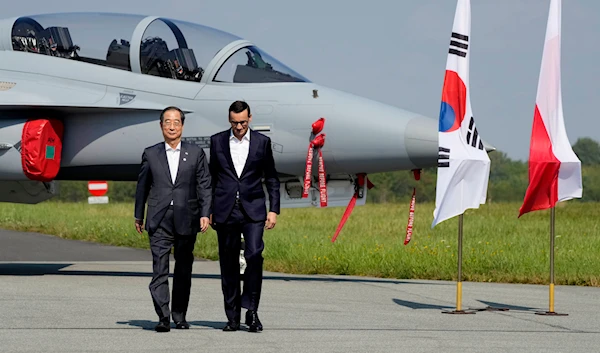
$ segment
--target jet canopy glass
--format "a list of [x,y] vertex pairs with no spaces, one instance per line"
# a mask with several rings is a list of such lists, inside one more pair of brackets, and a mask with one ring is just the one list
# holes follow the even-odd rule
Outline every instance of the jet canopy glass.
[[[18,18],[13,24],[11,36],[13,50],[79,61],[101,66],[172,79],[199,82],[205,73],[206,69],[219,51],[230,43],[242,39],[229,33],[198,24],[164,18],[127,14],[101,13],[62,13],[38,15]],[[223,62],[213,80],[208,81],[238,83],[283,82],[309,82],[305,78],[255,46],[248,46],[238,50]]]
[[224,62],[215,76],[214,81],[217,82],[240,83],[281,82],[309,82],[309,80],[286,66],[260,49],[254,46],[250,46],[238,50]]
[[131,70],[130,63],[130,41],[138,23],[145,17],[143,16],[110,14],[80,13],[69,13],[65,14],[51,14],[17,18],[12,29],[12,40],[13,50],[41,54],[55,57],[64,58],[125,70]]

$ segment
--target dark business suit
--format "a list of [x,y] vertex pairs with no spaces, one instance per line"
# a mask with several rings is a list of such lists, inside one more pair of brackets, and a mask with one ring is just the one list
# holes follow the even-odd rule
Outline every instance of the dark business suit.
[[[262,271],[263,261],[262,252],[264,248],[263,235],[267,214],[265,193],[262,184],[263,177],[267,189],[269,202],[269,211],[280,214],[280,185],[275,166],[270,138],[252,130],[247,130],[250,135],[248,158],[240,177],[238,177],[231,156],[229,141],[231,130],[227,130],[211,136],[210,167],[213,186],[213,195],[212,220],[218,236],[222,284],[226,316],[230,322],[240,322],[241,307],[254,311],[258,309],[262,285]],[[246,266],[243,293],[240,293],[240,279],[239,256],[242,232],[244,234]]]
[[192,253],[197,234],[200,230],[200,217],[210,217],[211,197],[211,180],[208,163],[204,151],[196,145],[181,142],[179,161],[175,183],[173,183],[166,152],[165,142],[161,142],[144,150],[137,185],[135,201],[135,219],[144,220],[144,208],[147,200],[148,205],[145,229],[148,231],[153,259],[153,277],[149,287],[157,315],[162,320],[169,320],[171,313],[169,309],[169,258],[171,247],[174,247],[175,266],[173,284],[172,317],[175,322],[185,321],[190,292],[192,266],[194,258]]

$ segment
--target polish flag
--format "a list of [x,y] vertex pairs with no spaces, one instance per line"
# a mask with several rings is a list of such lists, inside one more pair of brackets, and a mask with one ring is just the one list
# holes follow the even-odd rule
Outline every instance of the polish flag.
[[525,196],[523,204],[520,209],[519,217],[528,212],[550,208],[555,206],[559,202],[582,197],[581,162],[571,148],[565,128],[562,107],[561,78],[560,64],[561,58],[561,0],[551,0],[536,99],[530,144],[529,165],[529,183]]

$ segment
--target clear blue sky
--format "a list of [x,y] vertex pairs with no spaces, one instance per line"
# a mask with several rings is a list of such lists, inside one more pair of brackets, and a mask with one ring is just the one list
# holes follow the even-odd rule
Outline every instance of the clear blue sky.
[[[12,2],[2,7],[2,17],[38,14],[42,12],[67,12],[90,11],[117,12],[157,15],[199,23],[227,31],[249,40],[316,83],[360,95],[422,114],[437,120],[450,33],[456,4],[456,0],[370,0],[306,0],[298,1],[256,0],[252,1],[232,0],[177,1],[171,5],[166,1],[113,0],[91,1],[55,0],[29,0],[25,3]],[[472,109],[482,137],[512,158],[526,160],[528,156],[529,140],[549,4],[551,0],[472,0],[471,59],[470,85]],[[594,100],[600,98],[600,71],[598,61],[600,52],[600,0],[563,0],[562,35],[562,60],[563,106],[567,130],[571,143],[584,136],[600,141],[600,121]]]

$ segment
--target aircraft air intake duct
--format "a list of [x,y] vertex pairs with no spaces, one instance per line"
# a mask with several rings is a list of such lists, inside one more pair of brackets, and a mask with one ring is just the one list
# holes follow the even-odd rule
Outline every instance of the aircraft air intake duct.
[[31,180],[47,182],[53,180],[57,175],[60,169],[64,125],[60,120],[40,118],[41,119],[30,119],[25,123],[22,131],[21,146],[21,163],[24,174]]
[[57,186],[54,180],[48,181],[57,175],[62,149],[62,134],[63,126],[62,122],[48,119],[29,119],[18,114],[13,113],[0,119],[0,202],[35,204],[49,199],[57,194]]

